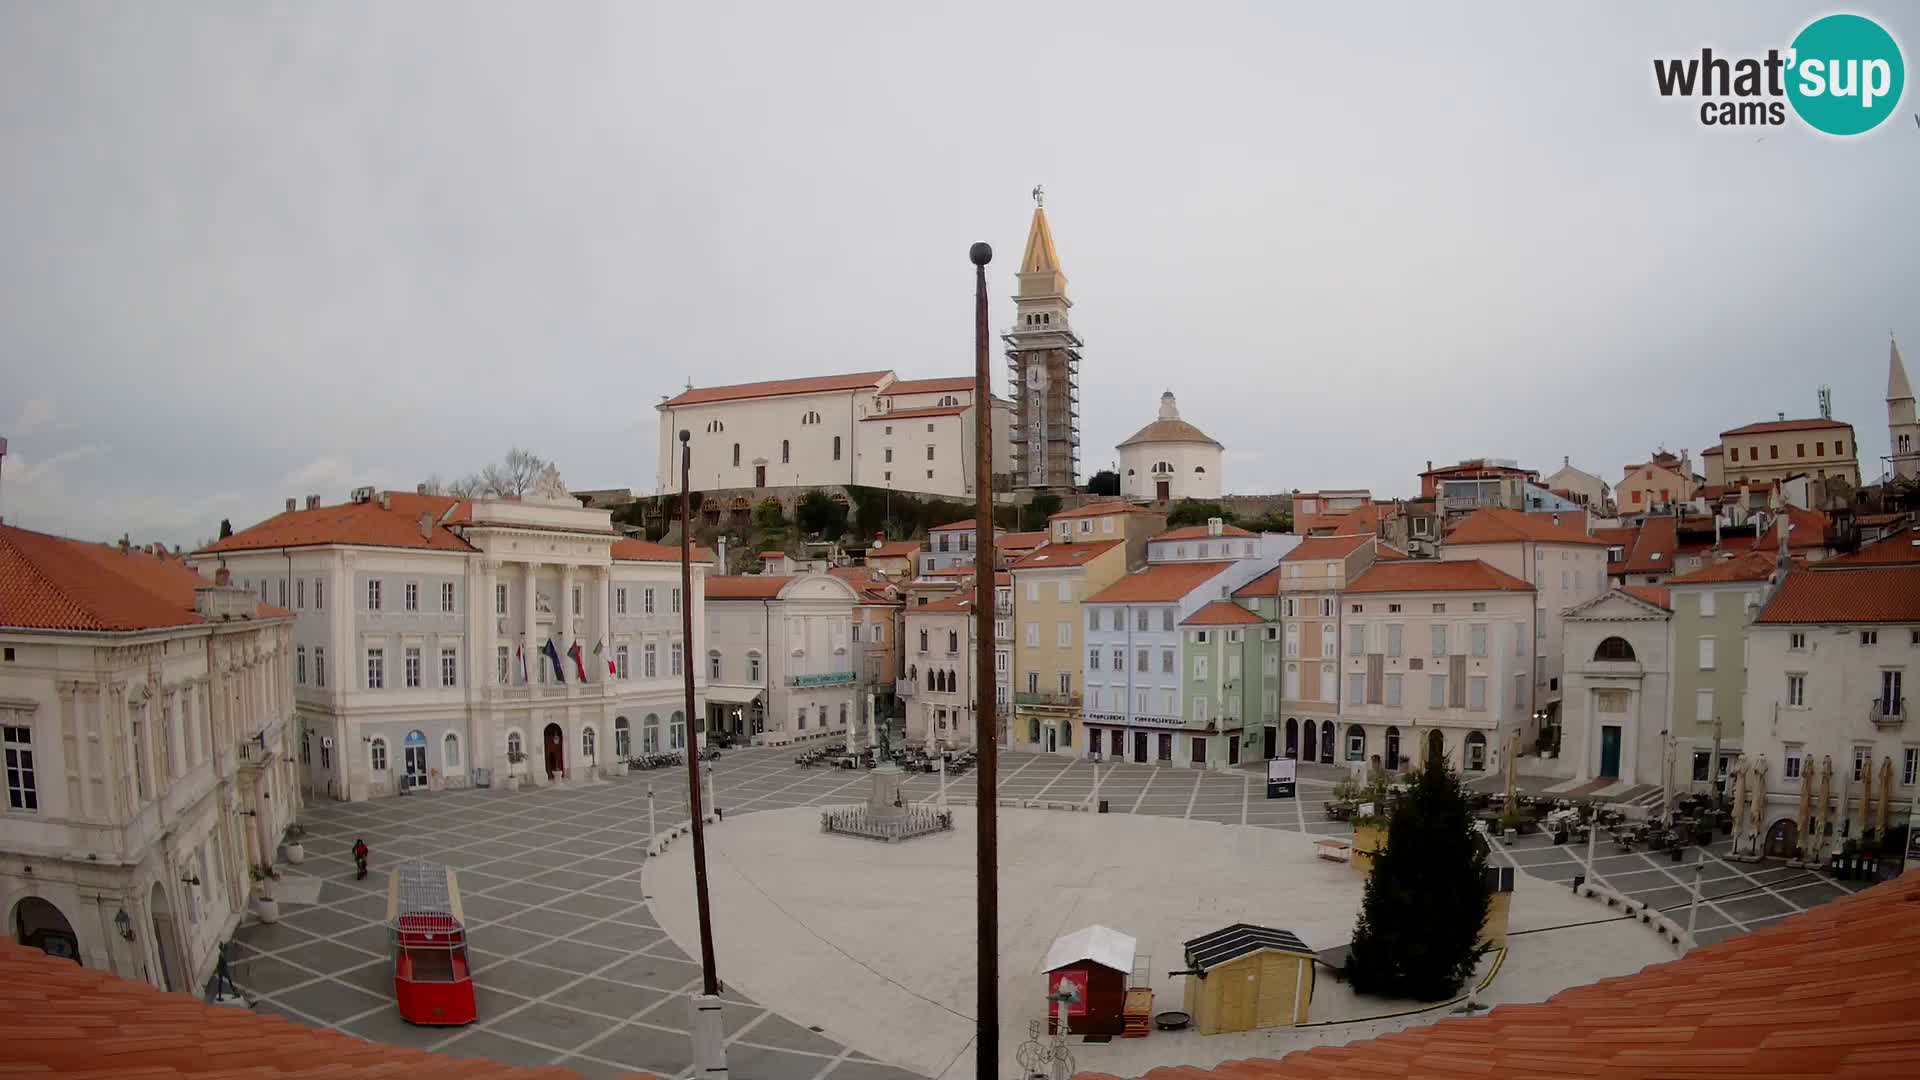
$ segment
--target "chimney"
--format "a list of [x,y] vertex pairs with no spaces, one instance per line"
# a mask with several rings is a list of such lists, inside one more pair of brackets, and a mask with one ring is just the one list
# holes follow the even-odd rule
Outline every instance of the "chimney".
[[433,532],[433,517],[431,513],[427,512],[423,512],[420,516],[419,523],[419,527],[423,539],[431,539]]
[[716,573],[720,575],[728,575],[727,550],[727,537],[723,534],[717,538],[717,562]]
[[1222,535],[1224,523],[1222,518],[1216,517],[1207,518],[1206,528],[1208,537],[1218,537]]
[[1783,422],[1785,419],[1785,415],[1783,411],[1777,413],[1777,419]]
[[130,548],[130,539],[128,535],[123,534],[118,543],[119,551],[123,554],[129,553]]
[[223,561],[216,569],[214,581],[217,587],[229,587],[231,584],[231,574]]
[[423,496],[427,494],[427,485],[423,482],[416,485],[416,493]]
[[306,496],[306,509],[311,510],[319,508],[320,502],[320,496],[317,494],[310,494]]
[[1570,455],[1563,455],[1563,467],[1570,467]]
[[1553,525],[1557,528],[1560,524],[1560,515],[1557,511],[1552,514],[1551,520]]
[[391,509],[391,504],[389,494],[385,492],[381,492],[378,496],[378,504],[383,511],[387,511]]
[[295,511],[297,504],[296,499],[292,497],[288,497],[285,501],[285,508],[286,512],[291,512]]
[[1783,567],[1788,555],[1789,535],[1792,525],[1790,514],[1783,513],[1776,516],[1778,534],[1777,551],[1779,561]]

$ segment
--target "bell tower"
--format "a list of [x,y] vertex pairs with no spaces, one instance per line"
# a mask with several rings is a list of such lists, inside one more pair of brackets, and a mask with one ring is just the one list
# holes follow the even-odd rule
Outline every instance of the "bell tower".
[[1077,373],[1082,342],[1071,329],[1069,316],[1072,305],[1044,206],[1044,191],[1037,185],[1032,194],[1036,204],[1017,281],[1014,326],[1003,335],[1008,363],[1010,391],[1015,399],[1010,433],[1013,487],[1017,490],[1068,492],[1076,485],[1079,438]]
[[1887,397],[1890,452],[1890,471],[1894,477],[1909,481],[1920,477],[1920,418],[1916,414],[1916,401],[1895,340],[1890,345],[1890,358]]

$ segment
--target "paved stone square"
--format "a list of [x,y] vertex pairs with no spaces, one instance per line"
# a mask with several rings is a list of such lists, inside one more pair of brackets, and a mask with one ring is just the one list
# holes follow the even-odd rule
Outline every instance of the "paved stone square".
[[[529,1064],[563,1064],[592,1077],[639,1069],[676,1079],[691,1073],[685,995],[698,985],[699,966],[658,929],[643,880],[648,835],[685,820],[686,772],[664,769],[614,780],[521,791],[467,790],[349,804],[315,802],[306,809],[306,863],[289,871],[322,878],[317,905],[285,906],[277,926],[248,921],[237,934],[235,979],[261,1010],[379,1041]],[[386,869],[412,855],[457,867],[470,928],[480,1019],[463,1029],[418,1028],[401,1021],[394,1007],[384,918]],[[1326,821],[1322,806],[1340,770],[1302,764],[1299,800],[1268,802],[1259,762],[1221,773],[1126,764],[1102,765],[1098,794],[1115,814],[1136,813],[1334,836],[1351,835],[1343,823]],[[729,1065],[744,1080],[906,1080],[910,1073],[873,1061],[729,992]],[[1721,842],[1704,863],[1699,939],[1705,943],[1750,930],[1859,887],[1789,867],[1724,862]],[[867,786],[865,771],[795,766],[791,749],[729,750],[712,768],[717,801],[724,814],[858,801]],[[999,797],[1090,804],[1094,797],[1092,764],[1038,754],[1002,753]],[[1641,853],[1621,854],[1602,844],[1596,862],[1602,877],[1684,915],[1692,866]],[[1556,848],[1537,835],[1498,849],[1499,857],[1549,881],[1587,873],[1584,845]],[[365,882],[354,882],[350,847],[363,837],[373,851],[373,871]],[[949,801],[973,803],[977,777],[969,773],[949,778]],[[939,778],[916,773],[905,787],[910,798],[932,798]]]

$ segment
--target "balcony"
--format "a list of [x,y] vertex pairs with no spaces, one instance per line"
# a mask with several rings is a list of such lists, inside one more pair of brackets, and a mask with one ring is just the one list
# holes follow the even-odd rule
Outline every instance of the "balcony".
[[1906,699],[1891,700],[1877,697],[1868,704],[1869,718],[1876,728],[1883,730],[1898,729],[1904,725],[1908,713]]
[[1015,704],[1020,705],[1060,708],[1076,708],[1081,705],[1082,697],[1079,693],[1039,692],[1023,692],[1015,693]]

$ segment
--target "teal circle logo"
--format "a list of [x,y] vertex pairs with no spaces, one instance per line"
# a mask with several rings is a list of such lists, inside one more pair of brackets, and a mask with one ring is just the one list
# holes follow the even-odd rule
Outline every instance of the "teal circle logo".
[[1837,14],[1820,18],[1803,29],[1791,43],[1787,95],[1796,113],[1812,127],[1829,135],[1848,136],[1869,132],[1893,114],[1904,90],[1904,64],[1900,49],[1890,34],[1873,20],[1854,14]]

